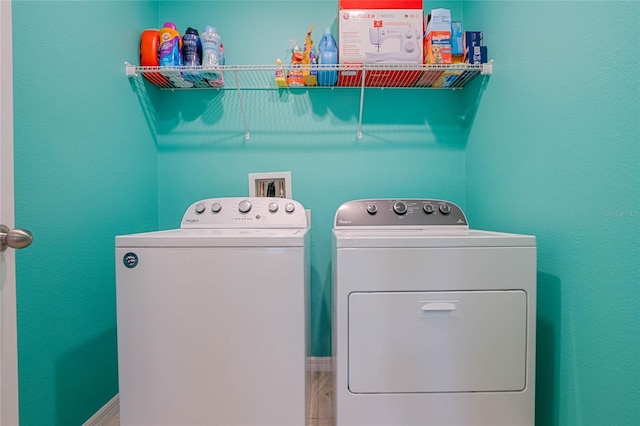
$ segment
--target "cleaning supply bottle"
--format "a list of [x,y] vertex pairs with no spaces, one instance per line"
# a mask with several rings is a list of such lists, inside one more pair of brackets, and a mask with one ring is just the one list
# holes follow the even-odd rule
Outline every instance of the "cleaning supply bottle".
[[286,76],[286,82],[289,87],[297,87],[304,86],[304,81],[302,69],[303,52],[300,49],[298,44],[296,43],[292,53],[291,64]]
[[202,64],[204,72],[203,75],[207,80],[216,80],[222,77],[222,75],[220,67],[224,62],[222,50],[222,41],[215,27],[210,26],[206,26],[204,31],[201,36],[202,50]]
[[159,62],[161,67],[173,67],[182,65],[182,56],[181,49],[182,45],[181,36],[177,29],[176,25],[172,22],[166,22],[159,32],[160,40],[160,47]]
[[277,67],[275,73],[275,82],[278,88],[279,87],[286,87],[287,85],[284,71],[281,59],[277,57],[276,63]]
[[319,58],[318,62],[319,66],[317,76],[318,83],[322,86],[332,86],[336,84],[338,77],[338,73],[337,69],[322,69],[326,66],[336,66],[338,63],[338,50],[336,41],[331,33],[330,28],[326,28],[324,34],[323,34],[318,46],[319,54]]
[[[140,65],[146,67],[159,67],[159,61],[160,39],[158,29],[146,29],[141,33],[140,44]],[[168,84],[166,77],[159,73],[144,73],[143,76],[148,80],[157,85],[162,86]]]
[[[182,46],[183,62],[184,66],[197,67],[201,65],[202,48],[200,38],[197,30],[190,27],[188,27],[182,39]],[[201,80],[203,75],[198,71],[183,71],[183,78],[188,81],[197,82]]]
[[307,86],[317,86],[317,61],[315,53],[314,44],[311,35],[313,29],[313,25],[311,25],[305,39],[305,42],[303,50],[303,74],[304,84]]

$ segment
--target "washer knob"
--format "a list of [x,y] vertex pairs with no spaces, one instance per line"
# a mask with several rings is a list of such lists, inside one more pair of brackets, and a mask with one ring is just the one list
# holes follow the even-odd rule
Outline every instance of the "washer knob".
[[205,210],[205,205],[202,203],[198,203],[195,207],[195,212],[198,214],[200,214],[204,212]]
[[287,213],[291,213],[295,211],[295,205],[292,203],[286,203],[285,206],[285,210]]
[[407,207],[405,203],[401,202],[395,202],[393,206],[393,210],[394,210],[396,214],[401,215],[405,214],[407,211]]
[[435,209],[433,205],[431,204],[425,204],[423,207],[424,212],[427,214],[431,214],[433,213]]
[[212,204],[211,209],[213,213],[218,213],[221,211],[222,207],[222,206],[220,203],[216,202]]
[[376,214],[377,212],[377,206],[374,204],[368,204],[367,207],[367,212],[372,215]]
[[278,204],[275,202],[270,202],[268,206],[268,210],[273,213],[277,212],[278,208]]
[[450,213],[451,209],[449,205],[447,204],[441,204],[439,207],[440,212],[445,215]]
[[242,213],[247,213],[251,210],[252,206],[252,204],[247,200],[242,200],[238,205],[238,210]]

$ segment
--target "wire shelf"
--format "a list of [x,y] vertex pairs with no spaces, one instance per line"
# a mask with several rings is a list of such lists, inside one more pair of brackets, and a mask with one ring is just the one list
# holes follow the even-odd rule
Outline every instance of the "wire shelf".
[[[461,89],[479,75],[488,75],[492,73],[492,62],[483,64],[349,64],[296,67],[289,65],[226,65],[210,69],[199,67],[160,67],[138,66],[126,63],[126,76],[131,77],[141,75],[163,90],[190,90],[207,89],[230,90],[246,89],[263,90],[291,89],[364,88],[411,88],[434,89]],[[305,77],[312,72],[334,71],[339,75],[336,84],[328,86],[319,85],[313,78]],[[280,69],[286,77],[291,72],[302,71],[305,84],[286,84],[286,78],[281,87],[276,82],[275,74]]]
[[[478,76],[492,74],[492,61],[482,64],[350,64],[297,67],[289,65],[225,65],[214,68],[194,67],[160,67],[138,66],[125,62],[125,71],[128,78],[135,78],[142,76],[162,90],[236,90],[245,131],[245,140],[249,140],[250,136],[242,93],[246,90],[289,90],[354,88],[360,90],[360,100],[357,137],[362,139],[362,123],[365,89],[375,88],[430,89],[456,90],[462,88]],[[312,71],[321,72],[327,71],[337,73],[337,81],[331,85],[321,85],[310,76]],[[286,79],[290,72],[299,73],[297,80]],[[276,72],[281,72],[284,77],[276,81]],[[298,84],[287,84],[290,80]]]

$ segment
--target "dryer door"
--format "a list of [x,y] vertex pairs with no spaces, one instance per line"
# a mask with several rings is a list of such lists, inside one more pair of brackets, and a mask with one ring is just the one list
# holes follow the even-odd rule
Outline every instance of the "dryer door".
[[350,294],[348,319],[349,325],[348,366],[349,390],[353,393],[395,393],[521,391],[526,386],[527,294],[521,290],[502,291],[402,292],[356,292]]

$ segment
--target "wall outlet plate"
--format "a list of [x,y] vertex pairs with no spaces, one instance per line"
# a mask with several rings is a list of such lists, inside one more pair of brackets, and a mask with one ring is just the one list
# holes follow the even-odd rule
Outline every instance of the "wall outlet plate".
[[291,172],[271,172],[267,173],[248,173],[249,187],[249,197],[271,197],[292,199],[292,189]]

